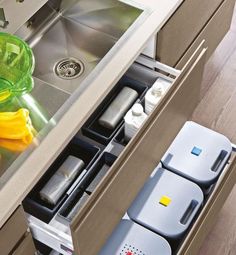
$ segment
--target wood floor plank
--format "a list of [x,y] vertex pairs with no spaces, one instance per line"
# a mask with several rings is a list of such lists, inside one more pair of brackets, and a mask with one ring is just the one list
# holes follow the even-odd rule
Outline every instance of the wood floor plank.
[[193,115],[192,120],[213,129],[226,135],[234,142],[236,142],[236,92],[236,49],[233,54],[224,66],[219,74],[216,78],[214,83],[213,83],[196,109]]
[[[202,85],[202,99],[195,111],[192,117],[193,120],[203,125],[213,129],[226,135],[236,144],[236,46],[236,7],[235,9],[231,29],[214,54],[207,64]],[[236,255],[236,185],[219,214],[216,224],[207,237],[198,255]]]
[[236,186],[231,193],[225,204],[223,208],[220,212],[218,218],[217,223],[210,233],[206,239],[204,244],[201,249],[199,255],[236,255],[236,207],[235,209],[236,201]]
[[213,84],[218,75],[221,71],[223,67],[228,60],[236,49],[236,45],[235,40],[236,36],[236,32],[234,32],[230,31],[225,37],[222,42],[216,50],[213,55],[209,60],[206,66],[204,73],[203,83],[202,84],[201,97],[204,97],[206,93]]
[[226,35],[225,37],[214,53],[212,57],[209,60],[206,66],[202,85],[201,98],[202,96],[203,98],[207,91],[211,86],[227,61],[231,56],[236,49],[236,5],[234,9],[234,14],[230,30]]

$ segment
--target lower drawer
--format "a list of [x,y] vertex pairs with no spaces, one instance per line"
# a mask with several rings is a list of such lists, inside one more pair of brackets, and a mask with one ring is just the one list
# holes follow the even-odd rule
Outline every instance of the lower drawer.
[[23,236],[27,230],[28,227],[25,216],[22,206],[19,206],[17,209],[10,218],[3,226],[0,230],[0,248],[1,254],[6,255],[10,253],[14,248]]
[[11,255],[34,255],[36,251],[33,241],[33,239],[30,233],[27,232],[24,238],[19,245],[13,252]]
[[227,165],[221,175],[215,187],[204,208],[196,221],[192,227],[191,230],[186,238],[177,254],[178,255],[197,255],[198,251],[205,239],[208,233],[211,229],[217,219],[218,214],[221,209],[234,186],[236,179],[236,153],[234,152]]
[[225,0],[221,5],[220,7],[214,15],[209,21],[191,45],[187,50],[183,56],[179,61],[176,66],[176,68],[182,68],[198,46],[201,41],[204,40],[208,49],[206,57],[207,61],[214,51],[225,35],[228,31],[230,27],[231,22],[235,3],[235,0]]

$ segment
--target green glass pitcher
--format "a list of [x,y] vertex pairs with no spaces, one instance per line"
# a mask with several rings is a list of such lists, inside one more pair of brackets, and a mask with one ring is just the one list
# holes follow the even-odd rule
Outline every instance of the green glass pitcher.
[[16,96],[20,96],[31,91],[34,85],[32,74],[34,70],[35,64],[34,56],[30,48],[24,41],[17,37],[6,33],[0,32],[0,103],[4,102],[12,97]]

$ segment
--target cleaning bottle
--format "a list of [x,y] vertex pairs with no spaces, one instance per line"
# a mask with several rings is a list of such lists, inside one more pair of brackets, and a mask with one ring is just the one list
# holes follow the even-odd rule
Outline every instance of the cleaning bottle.
[[144,113],[143,106],[139,103],[135,103],[132,107],[127,113],[124,118],[125,122],[125,141],[127,142],[134,136],[141,126],[146,119],[148,114]]
[[159,102],[171,84],[171,82],[162,78],[159,77],[153,85],[147,92],[145,96],[145,113],[149,115],[153,110],[155,107]]

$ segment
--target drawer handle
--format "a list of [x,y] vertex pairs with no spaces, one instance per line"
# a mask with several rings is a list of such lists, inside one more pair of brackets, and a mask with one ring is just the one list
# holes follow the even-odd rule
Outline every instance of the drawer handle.
[[0,27],[5,29],[8,25],[9,23],[6,19],[4,9],[2,8],[0,8]]
[[198,201],[194,200],[192,200],[190,204],[187,208],[183,216],[180,221],[181,224],[186,225],[191,218],[191,217],[194,212],[196,207],[197,207],[198,203]]
[[211,169],[213,172],[217,172],[219,169],[220,168],[221,164],[224,160],[228,153],[226,152],[228,151],[222,150],[214,163],[211,168]]

